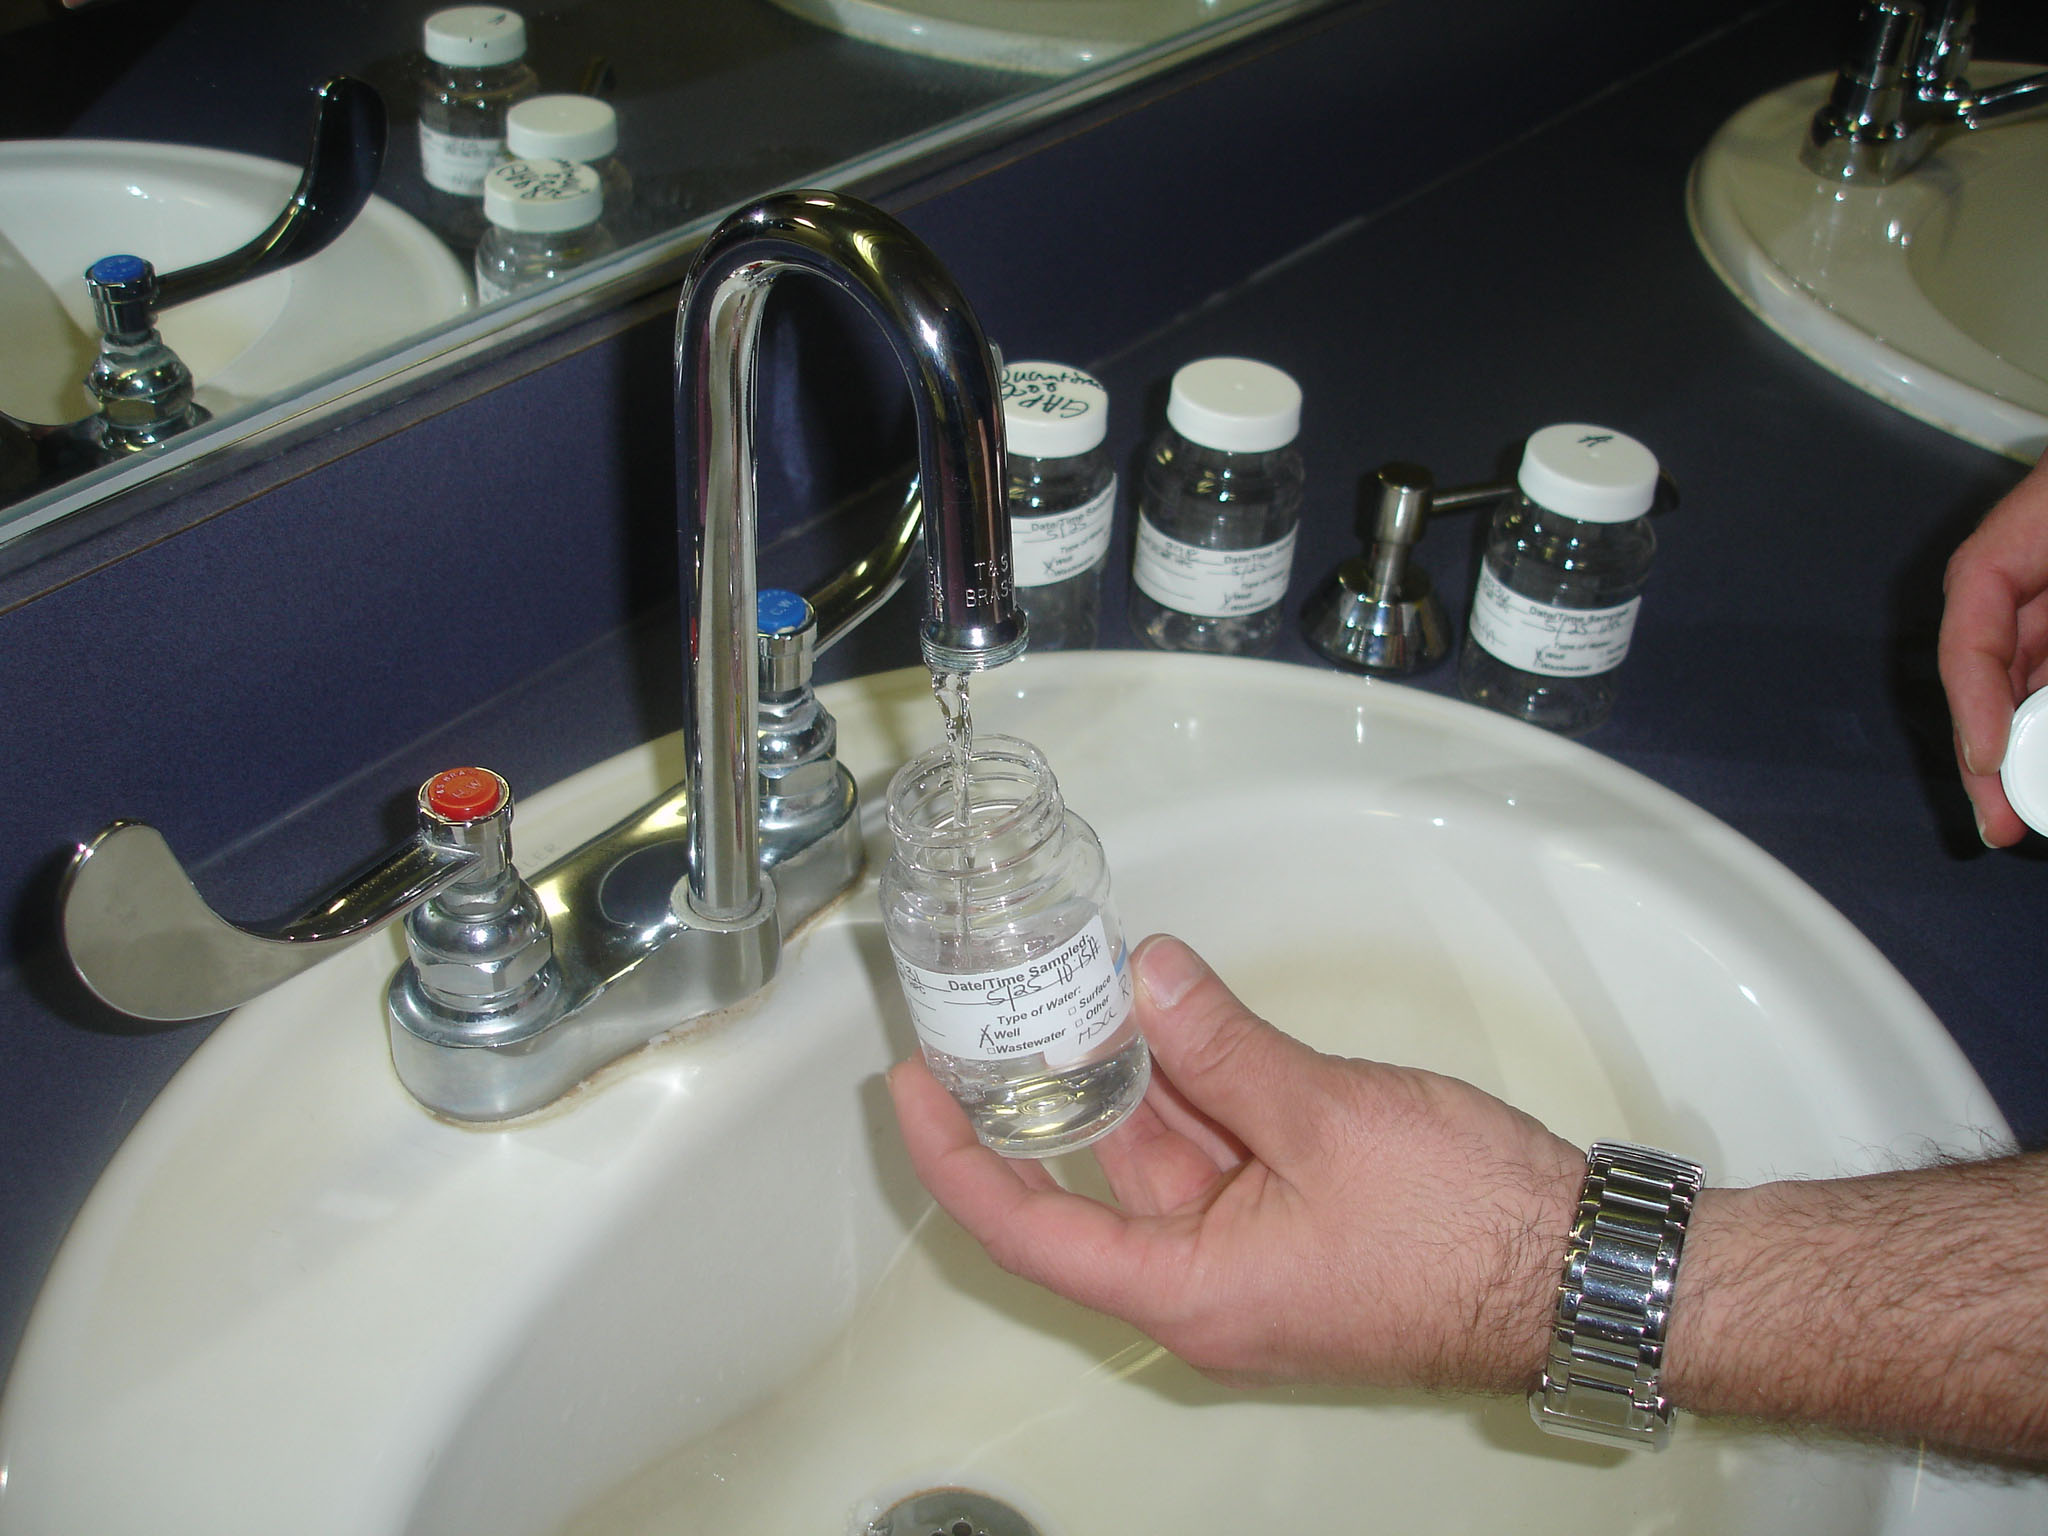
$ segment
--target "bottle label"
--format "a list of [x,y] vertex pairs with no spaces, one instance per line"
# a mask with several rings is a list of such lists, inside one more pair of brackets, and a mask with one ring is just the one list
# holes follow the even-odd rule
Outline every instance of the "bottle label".
[[1257,548],[1222,550],[1189,545],[1163,534],[1141,508],[1132,578],[1143,593],[1168,609],[1199,617],[1241,617],[1268,610],[1284,598],[1290,576],[1297,529],[1292,529],[1278,541]]
[[424,178],[431,187],[460,196],[481,197],[485,178],[492,165],[502,152],[504,141],[501,137],[471,138],[448,134],[421,122],[419,126],[421,167]]
[[1117,482],[1114,476],[1102,492],[1074,510],[1021,515],[1012,517],[1013,579],[1018,587],[1046,586],[1088,571],[1105,557],[1111,540]]
[[1114,1033],[1132,1010],[1133,984],[1122,948],[1112,951],[1099,913],[1081,931],[1056,950],[1018,966],[991,973],[963,975],[926,970],[898,956],[894,959],[917,1033],[926,1045],[947,1055],[970,1060],[997,1061],[1041,1054],[1054,1069],[1080,1061]]
[[1501,662],[1524,671],[1552,677],[1584,677],[1602,674],[1619,667],[1627,654],[1641,601],[1639,596],[1617,606],[1591,609],[1561,607],[1536,601],[1510,590],[1495,574],[1490,565],[1483,564],[1470,622],[1470,637]]

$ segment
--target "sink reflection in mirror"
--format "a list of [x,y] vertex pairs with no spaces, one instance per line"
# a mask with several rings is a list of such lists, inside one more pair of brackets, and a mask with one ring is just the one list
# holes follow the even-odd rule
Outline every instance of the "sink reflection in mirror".
[[[400,945],[386,933],[313,968],[226,1019],[142,1120],[78,1219],[42,1295],[0,1413],[0,1532],[543,1532],[852,1531],[906,1490],[954,1482],[1015,1501],[1050,1533],[1248,1529],[1278,1520],[1528,1531],[2036,1532],[2048,1523],[2048,1492],[1925,1468],[1912,1455],[1686,1421],[1666,1456],[1643,1459],[1542,1437],[1519,1402],[1320,1390],[1237,1393],[1207,1383],[1130,1331],[1001,1275],[927,1200],[910,1174],[879,1074],[915,1048],[872,890],[886,777],[938,735],[924,672],[892,673],[822,690],[863,793],[870,876],[796,936],[764,994],[613,1065],[554,1109],[498,1129],[461,1128],[422,1111],[394,1077],[381,1008]],[[1321,1048],[1452,1072],[1531,1110],[1572,1140],[1628,1136],[1699,1155],[1718,1182],[1873,1168],[2004,1133],[1998,1114],[1953,1044],[1899,976],[1838,914],[1752,845],[1675,796],[1577,745],[1432,695],[1270,663],[1133,653],[1029,658],[977,684],[978,722],[1038,743],[1105,845],[1129,923],[1187,937],[1254,1006]],[[521,857],[549,860],[676,779],[673,739],[629,753],[521,801]]]
[[[1956,436],[2029,463],[2048,448],[2048,156],[2048,122],[2033,120],[1950,134],[1913,170],[1884,186],[1823,180],[1799,161],[1814,112],[1827,99],[1832,76],[1798,81],[1751,103],[1724,124],[1693,169],[1688,200],[1694,236],[1716,273],[1755,314],[1791,344],[1858,387]],[[2032,73],[2036,66],[1985,63],[1972,69],[1971,80],[1987,87]]]
[[[201,372],[200,404],[214,416],[199,429],[109,464],[70,468],[54,485],[0,472],[0,547],[0,569],[32,561],[75,535],[44,530],[176,470],[185,488],[267,459],[322,423],[388,404],[538,335],[628,304],[672,283],[723,210],[776,186],[821,183],[878,190],[921,175],[1335,0],[1115,0],[1111,6],[1023,0],[1058,33],[1078,13],[1136,18],[1119,56],[1069,60],[1048,76],[867,46],[759,0],[717,0],[684,9],[642,0],[582,0],[530,13],[532,58],[546,90],[614,94],[638,191],[632,223],[611,230],[623,249],[502,306],[415,304],[441,288],[439,276],[373,286],[382,303],[349,323],[359,340],[342,354],[293,358],[281,344],[306,317],[287,283],[238,300],[218,296],[168,319],[166,342]],[[396,157],[380,187],[401,209],[430,219],[436,208],[413,149],[422,18],[437,7],[378,0],[321,14],[319,27],[279,33],[247,25],[235,0],[176,6],[23,6],[0,15],[0,31],[22,75],[53,86],[14,92],[0,152],[164,137],[221,146],[189,154],[251,164],[226,149],[288,154],[271,121],[281,94],[337,69],[374,83],[392,110]],[[20,188],[0,178],[0,315],[11,339],[32,335],[42,364],[32,376],[0,381],[0,413],[37,424],[76,420],[87,413],[71,374],[92,330],[68,293],[87,263],[121,248],[98,240],[45,261],[18,227],[27,211]],[[432,264],[466,285],[468,250]],[[163,271],[185,259],[142,252]],[[0,422],[0,449],[15,435]]]
[[[140,254],[164,274],[221,256],[263,231],[292,195],[301,171],[284,163],[217,150],[140,142],[49,140],[0,143],[0,309],[11,341],[8,367],[0,378],[0,410],[23,420],[52,423],[80,420],[93,410],[83,385],[100,339],[83,274],[100,257],[118,253]],[[454,318],[474,306],[469,280],[445,246],[415,219],[376,197],[329,248],[295,266],[163,311],[157,328],[196,376],[198,403],[217,415],[302,388],[322,376]]]
[[1261,0],[902,0],[775,0],[776,4],[820,26],[871,43],[917,55],[1036,75],[1063,76],[1212,23],[1254,6]]

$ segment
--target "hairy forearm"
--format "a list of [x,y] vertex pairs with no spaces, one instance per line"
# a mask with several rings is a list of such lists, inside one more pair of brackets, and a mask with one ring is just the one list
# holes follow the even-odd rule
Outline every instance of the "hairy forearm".
[[1840,1180],[1777,1183],[1703,1195],[1688,1241],[1674,1301],[1664,1386],[1674,1402],[1695,1412],[1796,1422],[1986,1454],[2048,1461],[2048,1156],[2034,1155]]

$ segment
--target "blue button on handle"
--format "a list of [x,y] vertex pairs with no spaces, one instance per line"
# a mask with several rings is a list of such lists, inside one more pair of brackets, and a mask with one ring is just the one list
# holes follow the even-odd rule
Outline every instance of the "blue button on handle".
[[802,628],[811,618],[810,605],[799,593],[785,589],[767,588],[759,591],[757,598],[757,628],[760,633],[770,635],[788,633]]
[[128,254],[115,254],[100,258],[87,269],[87,277],[93,281],[105,285],[125,284],[139,280],[151,270],[149,263],[140,257]]

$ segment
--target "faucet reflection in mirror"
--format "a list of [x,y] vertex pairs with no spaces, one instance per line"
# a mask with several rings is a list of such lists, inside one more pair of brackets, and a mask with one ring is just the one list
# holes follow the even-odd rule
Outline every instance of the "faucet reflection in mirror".
[[209,414],[194,400],[194,375],[157,331],[157,312],[253,281],[316,255],[347,230],[371,199],[383,159],[387,128],[384,104],[372,86],[342,75],[320,84],[308,159],[293,194],[274,220],[251,240],[225,255],[160,276],[147,256],[125,253],[103,255],[83,273],[100,339],[96,359],[83,383],[94,409],[80,420],[56,424],[30,423],[0,412],[0,506],[39,493],[94,468],[152,446],[204,422]]
[[[844,769],[792,819],[787,747],[778,734],[770,795],[761,793],[762,670],[776,731],[808,684],[808,656],[870,612],[899,582],[922,508],[928,579],[920,645],[933,670],[966,674],[1021,655],[1025,628],[1012,594],[999,390],[992,352],[965,298],[932,253],[894,219],[855,199],[820,191],[771,195],[725,220],[700,253],[682,293],[675,350],[679,534],[690,613],[685,635],[684,778],[679,786],[523,883],[510,864],[511,796],[497,776],[473,769],[435,778],[420,792],[420,831],[364,874],[289,919],[257,929],[228,924],[205,905],[157,832],[138,823],[116,823],[79,850],[64,880],[62,930],[74,968],[102,1001],[142,1018],[188,1019],[237,1005],[385,922],[405,914],[411,958],[391,984],[390,1035],[398,1076],[427,1108],[466,1121],[504,1120],[546,1106],[609,1061],[690,1019],[743,1001],[775,975],[783,936],[859,878],[862,862],[853,783]],[[779,614],[766,641],[757,598],[753,418],[757,343],[763,303],[779,276],[807,271],[842,288],[879,324],[912,387],[920,478],[884,548],[817,593],[817,613]]]

